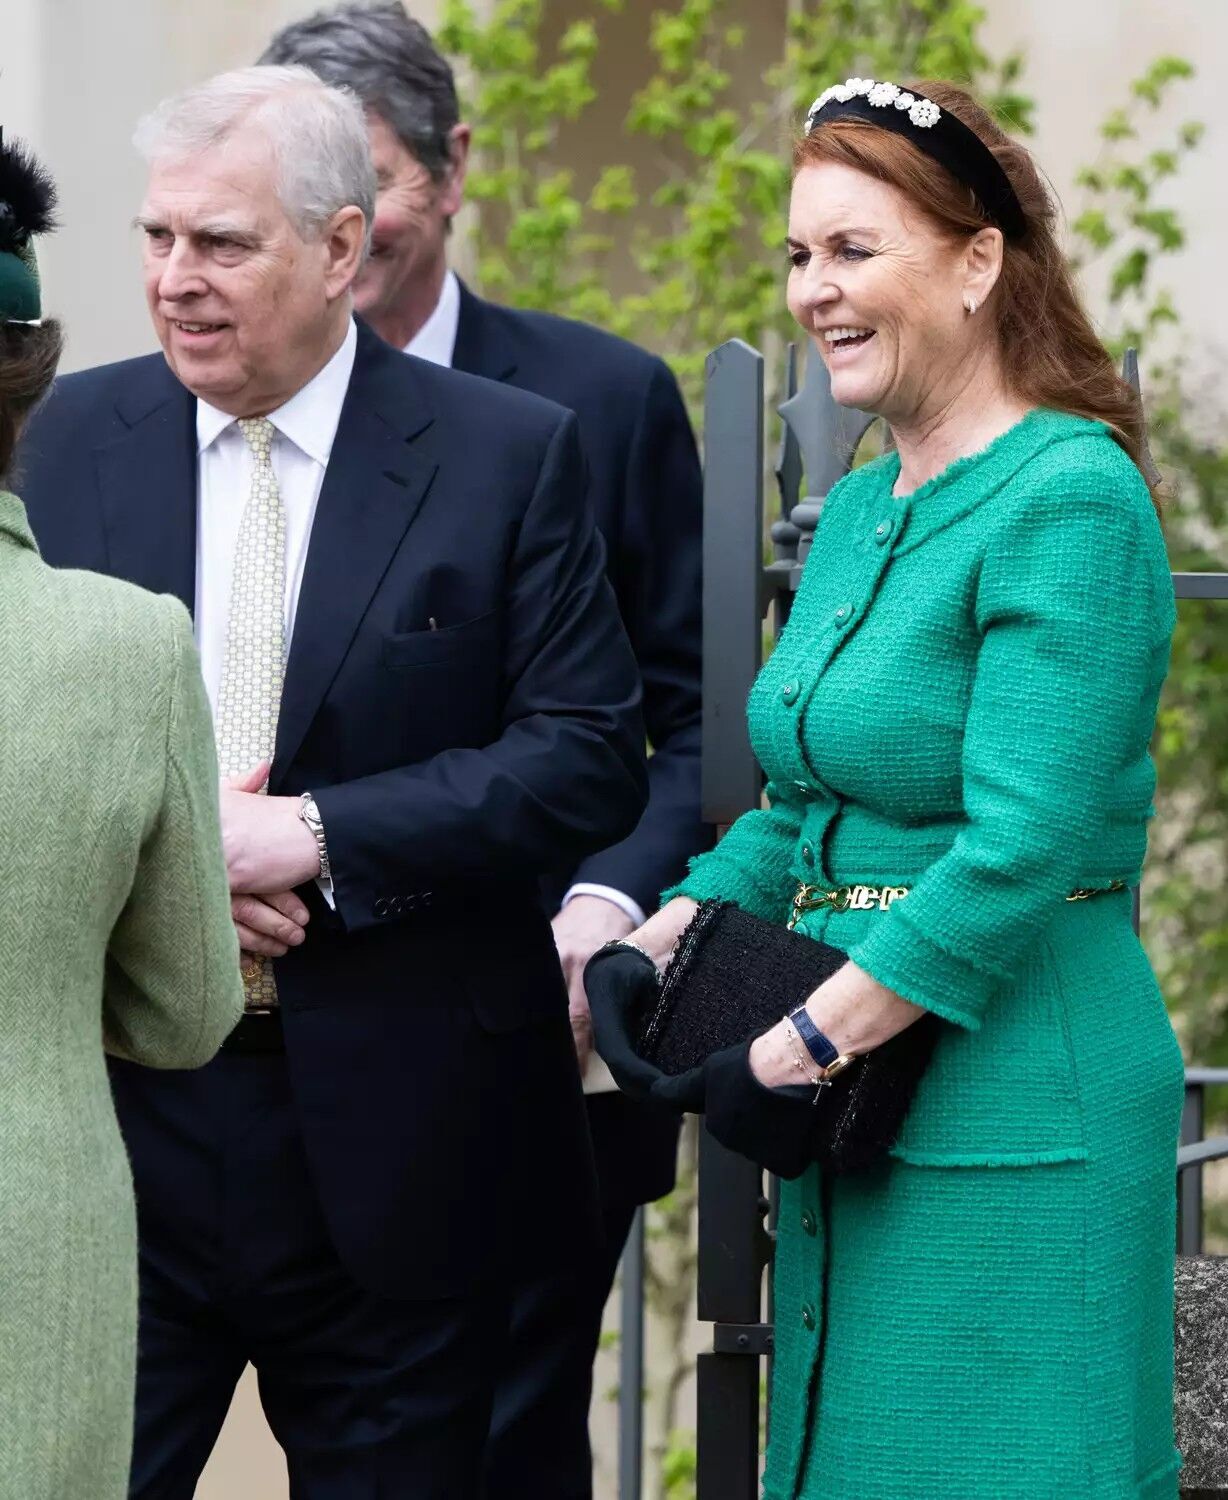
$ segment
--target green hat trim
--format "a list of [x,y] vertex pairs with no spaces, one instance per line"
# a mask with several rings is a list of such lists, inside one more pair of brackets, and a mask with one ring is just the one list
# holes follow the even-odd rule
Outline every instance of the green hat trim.
[[30,323],[40,321],[42,314],[39,274],[33,244],[29,243],[17,250],[0,252],[0,321]]
[[55,189],[53,182],[28,149],[18,142],[6,142],[0,128],[0,322],[37,323],[42,319],[40,281],[33,241],[36,236],[54,228]]

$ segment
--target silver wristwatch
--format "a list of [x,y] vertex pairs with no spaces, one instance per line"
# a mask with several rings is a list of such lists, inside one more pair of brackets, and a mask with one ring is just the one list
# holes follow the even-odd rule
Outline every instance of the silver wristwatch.
[[323,825],[313,794],[306,792],[301,795],[300,801],[299,816],[313,835],[317,845],[320,867],[319,878],[323,880],[331,880],[331,870]]

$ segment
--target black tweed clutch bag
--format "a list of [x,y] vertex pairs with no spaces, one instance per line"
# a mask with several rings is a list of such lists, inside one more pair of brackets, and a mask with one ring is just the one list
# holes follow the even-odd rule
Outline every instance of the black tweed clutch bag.
[[[730,902],[705,901],[683,933],[663,977],[658,1000],[646,1018],[636,1051],[666,1074],[680,1074],[703,1063],[708,1057],[768,1030],[847,961],[842,951],[747,913]],[[882,1157],[898,1135],[943,1023],[929,1014],[855,1062],[820,1091],[813,1109],[809,1156],[836,1173],[860,1170]]]

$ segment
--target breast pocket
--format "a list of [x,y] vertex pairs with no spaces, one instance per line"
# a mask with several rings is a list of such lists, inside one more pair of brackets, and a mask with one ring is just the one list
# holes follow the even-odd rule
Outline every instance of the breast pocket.
[[381,660],[384,666],[396,672],[434,666],[453,666],[464,661],[495,660],[499,639],[499,616],[494,610],[472,620],[442,628],[395,633],[384,637],[381,644]]

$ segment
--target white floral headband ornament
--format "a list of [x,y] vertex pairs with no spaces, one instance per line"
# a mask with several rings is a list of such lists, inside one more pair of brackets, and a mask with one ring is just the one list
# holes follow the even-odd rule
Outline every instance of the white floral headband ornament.
[[865,97],[870,105],[879,108],[890,106],[906,112],[911,123],[922,130],[932,128],[942,117],[942,112],[931,100],[917,97],[891,82],[883,82],[853,77],[844,83],[830,86],[814,101],[807,116],[806,134],[810,133],[817,116],[830,101],[845,103],[855,97]]
[[1007,238],[1021,238],[1026,232],[1026,218],[1017,195],[1001,164],[980,137],[951,112],[942,110],[933,101],[890,82],[854,77],[825,89],[815,100],[806,116],[805,133],[808,137],[816,127],[837,118],[854,118],[892,130],[908,139],[974,192],[987,216],[1001,228]]

